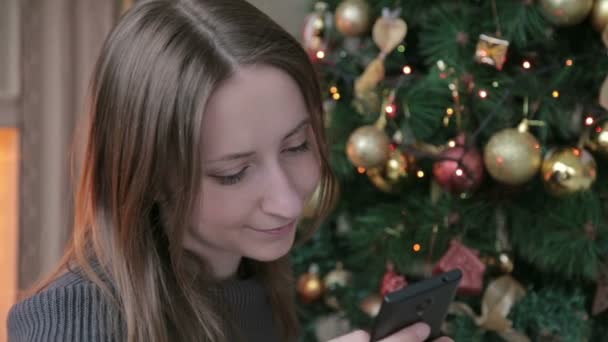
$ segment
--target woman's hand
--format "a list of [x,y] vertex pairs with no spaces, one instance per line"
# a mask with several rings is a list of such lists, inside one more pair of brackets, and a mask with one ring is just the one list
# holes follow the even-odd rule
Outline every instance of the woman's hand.
[[[378,342],[423,342],[430,335],[430,329],[428,325],[423,323],[416,323],[397,332]],[[350,333],[331,340],[328,342],[369,342],[370,338],[369,334],[362,330],[357,330]],[[441,337],[433,342],[455,342],[450,338],[446,337]]]

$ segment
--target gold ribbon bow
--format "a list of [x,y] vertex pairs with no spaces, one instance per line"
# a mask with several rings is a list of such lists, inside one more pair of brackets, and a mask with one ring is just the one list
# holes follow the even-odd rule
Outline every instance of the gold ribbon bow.
[[490,283],[484,293],[482,301],[481,315],[477,316],[473,309],[465,303],[461,302],[455,302],[450,305],[449,313],[469,316],[480,328],[496,332],[507,342],[530,342],[530,339],[525,335],[513,329],[511,321],[507,317],[514,304],[525,296],[525,290],[522,285],[509,275],[503,275]]

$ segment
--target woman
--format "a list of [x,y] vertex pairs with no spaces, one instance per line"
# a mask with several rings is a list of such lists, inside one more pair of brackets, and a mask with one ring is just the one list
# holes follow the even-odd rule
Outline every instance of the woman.
[[[90,129],[78,195],[73,236],[58,270],[27,299],[12,308],[9,319],[9,341],[152,341],[290,341],[296,339],[297,329],[292,275],[287,256],[293,244],[303,206],[318,185],[322,191],[316,223],[297,234],[306,239],[331,206],[334,183],[325,150],[320,92],[311,63],[296,41],[257,9],[242,0],[158,0],[139,3],[122,18],[103,46],[92,81]],[[395,341],[422,341],[428,334],[428,327],[417,324],[390,337]],[[336,341],[368,341],[366,333],[359,331],[341,337]]]

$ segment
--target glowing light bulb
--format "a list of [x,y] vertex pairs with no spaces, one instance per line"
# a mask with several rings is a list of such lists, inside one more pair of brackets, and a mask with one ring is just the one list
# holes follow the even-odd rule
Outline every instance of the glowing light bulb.
[[403,67],[403,73],[407,75],[411,74],[412,72],[412,68],[409,66],[407,65]]
[[319,59],[323,59],[325,56],[325,52],[323,51],[319,51],[316,53],[316,57]]

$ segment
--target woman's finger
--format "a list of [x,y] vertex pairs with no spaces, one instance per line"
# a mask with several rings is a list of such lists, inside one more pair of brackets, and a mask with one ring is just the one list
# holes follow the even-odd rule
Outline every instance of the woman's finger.
[[369,334],[366,332],[362,330],[356,330],[350,333],[333,339],[327,342],[369,342],[370,338]]
[[430,334],[430,328],[427,324],[421,323],[417,323],[399,331],[380,341],[381,342],[421,342],[425,340]]

